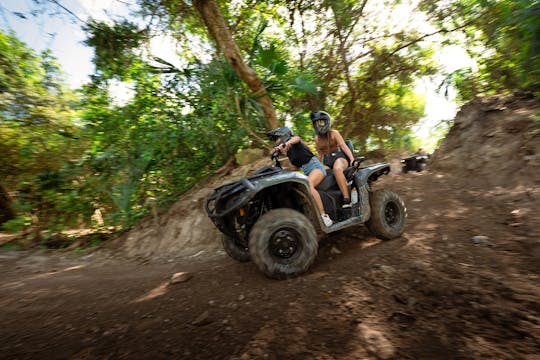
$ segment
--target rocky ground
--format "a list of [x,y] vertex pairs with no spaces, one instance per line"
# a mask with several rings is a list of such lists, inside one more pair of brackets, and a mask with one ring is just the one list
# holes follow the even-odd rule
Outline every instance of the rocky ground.
[[[192,231],[179,227],[174,215],[187,209],[177,205],[174,211],[142,223],[139,228],[115,242],[115,246],[90,253],[40,251],[0,252],[0,338],[0,358],[11,359],[431,359],[540,359],[540,172],[531,172],[538,164],[537,102],[527,106],[499,101],[491,104],[481,103],[471,109],[484,118],[500,114],[489,126],[501,132],[486,133],[467,117],[472,113],[466,109],[456,120],[456,124],[425,172],[404,174],[395,172],[375,183],[375,188],[387,187],[401,194],[407,206],[408,216],[405,232],[401,238],[383,242],[373,237],[364,227],[351,228],[321,241],[318,258],[308,273],[297,278],[281,281],[266,279],[252,263],[238,263],[226,256],[212,227],[207,227],[207,220],[192,214]],[[466,164],[469,148],[457,146],[457,138],[468,132],[477,147],[491,146],[495,140],[514,150],[491,157],[487,154],[473,166]],[[198,188],[184,198],[199,207],[207,188]],[[188,251],[180,251],[181,245],[169,246],[166,240],[176,235],[190,238],[182,243]],[[499,163],[498,171],[489,172],[481,164],[492,164],[492,159]],[[135,239],[143,239],[144,246],[134,246]],[[507,157],[520,163],[506,165]],[[519,116],[535,120],[524,123]],[[451,164],[458,159],[462,165]]]

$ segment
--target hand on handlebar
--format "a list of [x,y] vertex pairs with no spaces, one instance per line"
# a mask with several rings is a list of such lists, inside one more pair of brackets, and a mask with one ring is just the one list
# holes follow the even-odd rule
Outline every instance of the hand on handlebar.
[[288,146],[284,143],[282,143],[272,149],[272,153],[280,152],[281,153],[286,153],[287,149],[288,151]]
[[352,166],[357,168],[361,166],[360,165],[365,159],[365,157],[361,156],[362,157],[358,157],[353,160],[352,165]]

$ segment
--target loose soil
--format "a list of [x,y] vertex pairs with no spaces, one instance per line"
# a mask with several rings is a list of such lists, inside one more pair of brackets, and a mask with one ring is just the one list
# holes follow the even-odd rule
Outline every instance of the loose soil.
[[[95,252],[78,254],[71,251],[0,251],[0,325],[0,359],[515,359],[540,360],[540,171],[526,171],[538,167],[538,101],[500,98],[470,105],[457,116],[454,127],[425,172],[405,174],[396,171],[376,182],[374,188],[389,188],[400,194],[407,205],[408,219],[403,237],[389,241],[376,240],[364,227],[351,228],[321,240],[318,258],[306,275],[283,281],[266,279],[252,263],[238,263],[226,256],[220,247],[218,234],[202,213],[203,198],[215,183],[210,183],[193,190],[167,212],[142,222],[133,232]],[[460,137],[480,147],[495,145],[510,149],[493,159],[488,152],[468,153],[473,145],[458,145]],[[178,217],[189,218],[193,226],[179,230]],[[227,176],[240,176],[246,169],[237,169]],[[473,111],[482,120],[466,121]],[[487,116],[493,117],[487,125],[477,125]],[[188,202],[200,212],[189,212]],[[501,129],[486,137],[487,130]],[[166,242],[177,236],[176,244]],[[136,247],[136,238],[145,244]],[[475,157],[475,167],[467,161]]]

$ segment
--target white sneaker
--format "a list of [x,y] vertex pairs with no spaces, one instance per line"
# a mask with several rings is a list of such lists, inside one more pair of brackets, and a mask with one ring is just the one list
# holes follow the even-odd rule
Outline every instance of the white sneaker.
[[325,225],[325,226],[330,227],[333,223],[332,219],[330,218],[328,214],[322,214],[321,217]]

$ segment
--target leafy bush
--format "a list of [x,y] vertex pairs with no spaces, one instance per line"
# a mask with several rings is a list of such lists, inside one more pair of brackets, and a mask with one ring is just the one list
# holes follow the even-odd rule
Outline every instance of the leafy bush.
[[26,215],[20,215],[15,218],[7,221],[3,223],[1,227],[3,229],[2,230],[14,233],[18,232],[30,226],[32,221],[30,216]]

